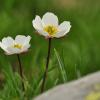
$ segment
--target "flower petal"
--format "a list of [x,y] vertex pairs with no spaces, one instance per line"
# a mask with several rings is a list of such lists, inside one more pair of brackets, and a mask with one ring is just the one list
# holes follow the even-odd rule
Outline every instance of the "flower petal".
[[67,34],[70,30],[71,26],[69,21],[64,21],[64,22],[60,24],[59,29],[59,30],[64,31],[62,30],[66,30],[66,32]]
[[6,52],[8,52],[6,46],[0,42],[0,47]]
[[66,31],[61,31],[57,32],[54,36],[54,37],[58,38],[62,37],[66,35]]
[[25,45],[24,46],[21,51],[21,52],[25,52],[29,50],[27,49],[29,49],[31,45],[29,44]]
[[11,46],[14,42],[13,38],[9,37],[4,38],[2,40],[2,44],[6,47]]
[[20,54],[21,52],[21,50],[17,48],[9,47],[6,49],[8,50],[7,54],[9,55],[16,54]]
[[48,33],[42,30],[37,30],[38,34],[39,34],[46,37],[49,35]]
[[24,45],[29,43],[31,38],[32,37],[28,36],[27,37],[23,35],[17,35],[15,39],[15,43],[21,44]]
[[59,30],[59,32],[55,34],[55,37],[59,38],[62,37],[67,34],[70,30],[71,26],[69,21],[64,21],[64,22],[60,24],[58,28]]
[[25,44],[29,44],[30,40],[31,40],[31,36],[27,36],[25,42]]
[[42,21],[43,25],[44,24],[43,26],[47,25],[51,25],[58,26],[58,17],[54,14],[50,12],[48,12],[43,16]]
[[42,22],[40,17],[38,15],[34,18],[36,19],[32,21],[33,26],[37,31],[37,29],[42,30],[43,30]]
[[39,16],[36,16],[35,20],[32,21],[33,25],[33,26],[37,31],[40,35],[47,36],[49,34],[43,31],[43,27],[41,19]]

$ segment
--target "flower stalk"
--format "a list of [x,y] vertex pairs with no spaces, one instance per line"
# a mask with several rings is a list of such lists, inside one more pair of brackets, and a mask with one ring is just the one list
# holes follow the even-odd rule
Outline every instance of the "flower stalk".
[[23,73],[22,66],[19,54],[17,54],[17,58],[19,63],[19,73],[22,80],[22,84],[21,82],[22,86],[22,90],[25,91],[25,89],[23,80],[24,76],[23,78]]
[[50,56],[51,48],[51,38],[49,38],[48,47],[48,51],[46,64],[45,70],[42,83],[41,89],[41,93],[45,92],[44,91],[45,84],[47,76],[48,69],[49,65]]

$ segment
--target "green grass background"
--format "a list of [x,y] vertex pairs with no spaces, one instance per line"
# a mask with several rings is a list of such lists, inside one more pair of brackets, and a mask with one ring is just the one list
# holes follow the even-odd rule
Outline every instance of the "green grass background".
[[[99,7],[100,1],[98,0],[0,0],[0,41],[3,37],[10,36],[14,37],[19,34],[30,35],[32,38],[31,43],[31,47],[28,53],[20,55],[23,67],[25,80],[24,79],[26,89],[25,94],[25,98],[20,88],[21,88],[20,83],[21,80],[17,72],[17,68],[18,64],[16,55],[6,56],[2,50],[0,48],[0,73],[5,77],[2,81],[4,82],[0,81],[0,100],[31,100],[33,96],[34,97],[40,94],[40,88],[43,74],[45,67],[47,53],[47,49],[48,41],[43,37],[36,34],[36,32],[32,26],[32,21],[35,17],[35,15],[39,15],[42,17],[43,14],[49,11],[54,13],[58,16],[60,24],[63,21],[68,20],[70,21],[72,26],[71,30],[68,35],[67,34],[64,38],[58,39],[53,39],[52,42],[52,49],[49,69],[48,72],[48,76],[45,88],[45,90],[47,90],[59,84],[61,84],[73,80],[77,79],[87,74],[94,72],[99,71],[100,67],[100,5]],[[13,69],[16,71],[12,71],[12,67],[13,65]]]

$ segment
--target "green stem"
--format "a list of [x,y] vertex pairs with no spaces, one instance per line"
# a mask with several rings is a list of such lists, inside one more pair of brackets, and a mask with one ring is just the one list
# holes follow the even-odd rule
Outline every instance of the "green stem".
[[23,73],[22,66],[19,54],[17,54],[17,56],[19,64],[19,73],[22,80],[22,88],[23,92],[25,89],[23,80],[24,76],[23,78]]
[[47,59],[46,66],[43,78],[43,80],[41,88],[41,93],[45,92],[44,91],[44,88],[47,76],[48,69],[50,57],[51,47],[51,38],[49,38],[48,48],[48,52]]

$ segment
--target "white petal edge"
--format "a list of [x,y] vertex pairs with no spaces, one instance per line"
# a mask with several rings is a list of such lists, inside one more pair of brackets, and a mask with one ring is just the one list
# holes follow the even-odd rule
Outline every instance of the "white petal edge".
[[8,55],[18,54],[28,51],[28,49],[30,46],[30,44],[25,45],[22,49],[21,49],[10,47],[7,48],[8,52],[5,53]]
[[40,16],[36,15],[35,19],[32,21],[32,24],[35,29],[43,30],[42,22]]
[[9,37],[4,37],[2,40],[2,44],[6,47],[11,46],[14,42],[13,38],[8,36]]
[[29,50],[27,49],[29,49],[31,45],[29,44],[25,45],[24,46],[21,51],[21,52],[25,52]]
[[8,52],[5,54],[9,55],[16,54],[20,54],[21,52],[21,50],[16,48],[10,47],[7,48]]
[[15,43],[18,43],[24,45],[29,43],[31,39],[31,37],[29,36],[25,37],[27,36],[21,35],[17,35],[15,39]]
[[46,32],[42,30],[37,30],[38,34],[39,34],[46,37],[50,35]]
[[31,36],[27,36],[26,39],[24,46],[26,44],[30,44],[29,43],[31,39]]
[[48,12],[47,13],[43,15],[42,19],[42,23],[44,27],[47,25],[51,25],[58,26],[58,18],[54,13]]
[[54,37],[60,38],[61,37],[65,36],[70,30],[71,26],[69,21],[65,21],[59,25],[59,28],[58,26],[59,31],[60,32],[56,33]]
[[8,53],[8,51],[5,45],[3,45],[0,41],[0,46],[4,51]]

